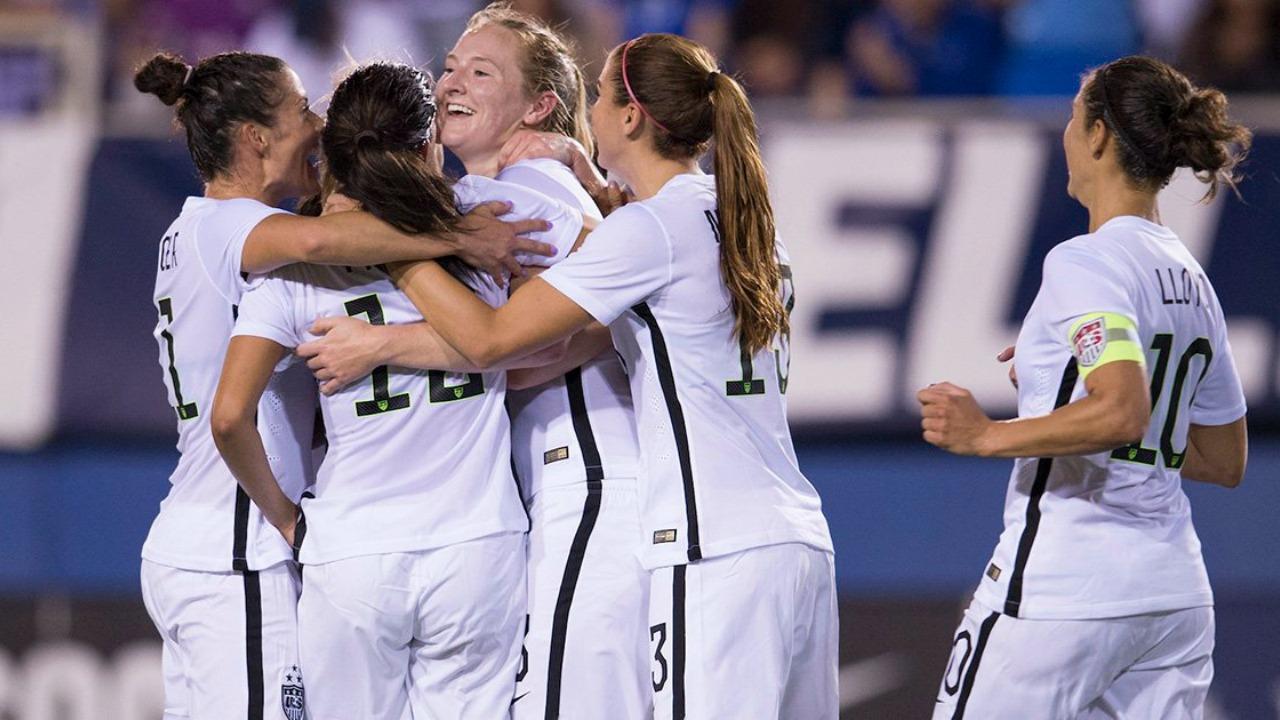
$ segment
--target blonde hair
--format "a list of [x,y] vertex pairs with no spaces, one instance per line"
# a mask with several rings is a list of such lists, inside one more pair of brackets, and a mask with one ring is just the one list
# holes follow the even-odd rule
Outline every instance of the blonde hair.
[[706,48],[683,37],[667,34],[646,34],[614,48],[610,54],[613,94],[619,106],[634,101],[653,122],[653,145],[660,156],[670,159],[696,158],[707,151],[713,139],[722,278],[731,296],[737,337],[751,355],[771,345],[776,336],[789,332],[789,321],[780,295],[781,271],[776,252],[776,225],[769,197],[766,174],[759,147],[756,122],[744,89],[735,79],[719,71],[716,60]]
[[555,30],[534,16],[514,10],[508,2],[495,2],[472,15],[467,24],[466,32],[473,32],[491,24],[512,31],[519,40],[522,52],[520,67],[524,82],[526,96],[534,97],[549,90],[559,98],[555,108],[535,129],[564,135],[573,138],[592,155],[594,145],[588,126],[585,78],[577,63],[571,42]]

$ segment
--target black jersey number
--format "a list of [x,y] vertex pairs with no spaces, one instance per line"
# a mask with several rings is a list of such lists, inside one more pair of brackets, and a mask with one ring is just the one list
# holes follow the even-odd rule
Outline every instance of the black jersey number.
[[478,373],[466,373],[466,383],[459,385],[446,385],[447,372],[432,369],[428,373],[429,385],[429,399],[431,403],[440,403],[456,401],[484,394],[483,376]]
[[[766,393],[764,379],[755,377],[753,360],[745,344],[740,343],[741,378],[726,381],[726,395],[733,396],[757,395]],[[774,351],[776,372],[780,392],[786,394],[789,377],[790,351],[790,332],[781,334],[779,345]],[[795,305],[794,280],[791,267],[787,265],[780,265],[780,269],[784,308],[789,317]]]
[[[410,408],[410,396],[406,393],[391,395],[389,391],[389,373],[386,365],[375,367],[371,374],[373,389],[373,399],[360,400],[355,403],[357,417],[364,417],[402,409]],[[376,294],[370,294],[346,302],[344,306],[349,316],[366,315],[371,325],[386,325],[382,306]]]
[[[188,420],[198,417],[198,409],[195,402],[184,402],[182,394],[179,374],[176,367],[174,338],[167,327],[160,332],[166,343],[168,356],[168,370],[176,403],[175,412],[180,420]],[[159,313],[170,326],[174,321],[174,314],[171,299],[166,297],[159,300],[158,305]]]
[[[1179,360],[1169,390],[1169,400],[1159,438],[1159,450],[1145,447],[1140,442],[1116,449],[1111,454],[1112,459],[1151,465],[1156,463],[1158,455],[1168,469],[1180,469],[1184,463],[1186,448],[1177,451],[1173,446],[1173,437],[1179,412],[1190,405],[1200,384],[1207,372],[1214,352],[1207,338],[1199,337],[1186,348]],[[1153,417],[1164,389],[1169,364],[1173,353],[1174,335],[1165,333],[1154,336],[1151,346],[1157,356],[1150,383],[1150,394],[1153,411]],[[1183,398],[1191,364],[1196,357],[1202,357],[1204,362],[1185,403]]]

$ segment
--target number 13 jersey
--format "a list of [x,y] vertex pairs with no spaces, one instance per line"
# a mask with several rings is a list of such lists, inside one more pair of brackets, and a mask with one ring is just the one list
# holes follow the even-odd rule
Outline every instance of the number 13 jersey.
[[1134,216],[1112,219],[1095,232],[1059,244],[1045,258],[1042,285],[1024,321],[1016,346],[1019,417],[1038,417],[1086,395],[1084,380],[1113,343],[1127,343],[1144,353],[1153,409],[1146,436],[1136,445],[1090,455],[1017,459],[1008,487],[1004,517],[1005,529],[976,594],[977,600],[1010,616],[1037,619],[1082,619],[1116,617],[1212,605],[1212,595],[1180,475],[1190,424],[1223,425],[1244,417],[1246,408],[1218,299],[1202,268],[1170,230]]
[[[749,357],[736,338],[729,294],[721,278],[715,182],[712,176],[681,174],[669,181],[655,196],[616,210],[589,236],[579,251],[540,276],[610,329],[630,378],[643,464],[642,524],[645,534],[642,559],[648,568],[676,565],[768,545],[797,542],[830,552],[832,545],[818,494],[799,469],[786,418],[785,392],[788,348],[785,338]],[[782,291],[785,303],[791,301],[792,287],[786,267]],[[784,269],[788,260],[780,243],[776,246]]]

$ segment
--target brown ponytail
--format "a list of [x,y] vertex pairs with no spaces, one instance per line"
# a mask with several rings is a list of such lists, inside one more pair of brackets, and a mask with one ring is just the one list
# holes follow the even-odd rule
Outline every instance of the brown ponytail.
[[[339,84],[332,96],[321,141],[326,169],[325,188],[338,191],[362,204],[363,208],[404,232],[438,234],[458,231],[460,218],[449,183],[423,154],[432,136],[436,107],[427,76],[415,68],[399,63],[374,63],[358,68]],[[471,270],[460,261],[450,259],[444,263],[456,276],[471,276]]]
[[[711,53],[698,44],[674,34],[643,35],[613,50],[610,58],[614,96],[620,106],[634,100],[654,122],[650,123],[655,150],[667,159],[697,158],[705,153],[713,140],[721,255],[721,276],[730,294],[735,320],[735,334],[751,355],[771,345],[777,335],[789,332],[789,322],[780,295],[781,273],[776,252],[776,227],[758,142],[756,122],[744,89],[735,79],[719,71]],[[626,50],[626,79],[622,76],[622,51]]]
[[1178,167],[1189,167],[1201,181],[1209,185],[1205,198],[1212,199],[1223,185],[1234,190],[1240,178],[1235,169],[1244,158],[1251,144],[1252,132],[1229,119],[1227,98],[1217,89],[1196,87],[1180,72],[1162,61],[1147,57],[1130,56],[1106,64],[1087,75],[1082,92],[1088,124],[1103,121],[1116,139],[1118,159],[1122,168],[1138,187],[1155,191],[1165,186]]

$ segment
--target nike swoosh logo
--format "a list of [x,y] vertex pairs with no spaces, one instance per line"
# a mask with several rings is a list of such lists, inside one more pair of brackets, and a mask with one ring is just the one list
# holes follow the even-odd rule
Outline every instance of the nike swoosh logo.
[[528,691],[524,693],[515,697],[510,705],[514,705],[529,694]]

